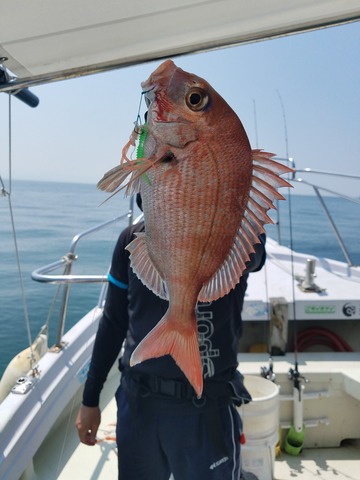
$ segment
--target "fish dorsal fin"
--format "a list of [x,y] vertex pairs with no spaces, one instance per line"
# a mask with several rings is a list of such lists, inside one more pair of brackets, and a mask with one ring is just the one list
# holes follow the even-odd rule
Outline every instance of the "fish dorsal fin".
[[276,209],[272,200],[281,199],[285,199],[282,195],[278,193],[277,188],[282,187],[291,187],[291,185],[278,175],[286,173],[292,172],[293,170],[284,165],[272,160],[273,154],[259,150],[252,150],[253,166],[252,184],[250,188],[248,199],[244,214],[239,228],[235,236],[234,242],[223,264],[215,274],[207,283],[203,285],[198,298],[199,301],[213,301],[225,295],[238,284],[241,276],[246,268],[246,262],[250,260],[250,254],[254,252],[254,244],[260,243],[259,235],[265,232],[263,225],[267,223],[273,223],[272,219],[267,215],[267,211],[271,208]]
[[130,263],[134,272],[144,285],[152,291],[162,299],[168,300],[166,285],[158,271],[154,265],[149,255],[146,243],[145,233],[141,232],[135,233],[136,237],[126,248],[130,253]]

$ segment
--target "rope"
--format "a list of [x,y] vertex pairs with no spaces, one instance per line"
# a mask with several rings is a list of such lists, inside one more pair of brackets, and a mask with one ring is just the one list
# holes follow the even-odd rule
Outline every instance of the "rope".
[[9,114],[8,118],[9,132],[8,140],[9,150],[8,154],[9,176],[9,190],[7,191],[0,176],[0,180],[2,187],[1,191],[2,195],[6,196],[8,200],[9,209],[15,253],[21,293],[26,328],[30,351],[30,363],[34,376],[36,373],[33,367],[35,360],[32,345],[33,341],[32,341],[29,318],[24,284],[20,260],[19,248],[18,247],[16,230],[13,210],[11,198],[12,182],[12,119],[11,115],[12,109],[11,98],[11,94],[8,94],[9,98]]

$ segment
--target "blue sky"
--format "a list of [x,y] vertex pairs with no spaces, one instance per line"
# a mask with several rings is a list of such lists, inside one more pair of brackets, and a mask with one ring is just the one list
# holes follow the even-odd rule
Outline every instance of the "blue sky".
[[[253,147],[259,147],[285,157],[286,151],[283,116],[279,94],[285,107],[288,137],[288,152],[299,168],[310,167],[360,175],[360,63],[359,59],[360,37],[360,22],[352,24],[246,45],[173,59],[178,66],[205,78],[227,101],[240,117],[246,129]],[[140,82],[146,79],[160,62],[154,62],[149,64],[31,88],[40,98],[40,105],[34,110],[16,100],[12,99],[12,146],[13,178],[29,180],[45,180],[90,183],[96,184],[104,172],[119,162],[122,148],[130,134],[137,112],[140,95]],[[2,146],[0,161],[0,174],[4,179],[8,177],[7,146],[8,95],[0,94],[0,138]],[[359,197],[360,182],[333,179],[329,186]],[[254,102],[256,107],[258,142],[255,135]],[[300,193],[312,193],[300,186],[295,189]]]

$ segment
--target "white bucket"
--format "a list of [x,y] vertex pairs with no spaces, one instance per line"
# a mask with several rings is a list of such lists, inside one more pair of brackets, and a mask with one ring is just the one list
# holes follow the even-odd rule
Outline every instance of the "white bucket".
[[275,454],[276,445],[278,441],[279,423],[279,387],[269,380],[255,376],[244,376],[244,384],[252,397],[252,401],[248,404],[239,407],[239,412],[242,418],[245,441],[241,448],[242,469],[257,476],[258,480],[273,480],[274,476]]

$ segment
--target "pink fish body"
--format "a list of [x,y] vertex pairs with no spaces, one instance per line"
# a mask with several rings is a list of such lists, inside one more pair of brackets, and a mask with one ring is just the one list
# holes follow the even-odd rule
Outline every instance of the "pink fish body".
[[225,101],[205,80],[179,69],[170,59],[159,66],[142,86],[148,105],[147,134],[144,145],[144,159],[128,160],[124,154],[122,164],[106,174],[99,184],[102,189],[114,191],[131,172],[128,192],[141,191],[145,223],[145,233],[141,234],[128,246],[132,268],[145,285],[158,295],[169,300],[169,309],[158,324],[143,340],[132,354],[131,363],[136,364],[148,359],[170,354],[189,380],[197,395],[201,397],[203,386],[202,369],[197,337],[196,308],[197,301],[212,301],[225,295],[238,284],[260,233],[264,233],[263,224],[272,222],[266,212],[273,207],[273,200],[283,198],[277,191],[278,187],[290,185],[278,175],[292,170],[270,159],[273,154],[251,149],[246,133],[238,117]]

